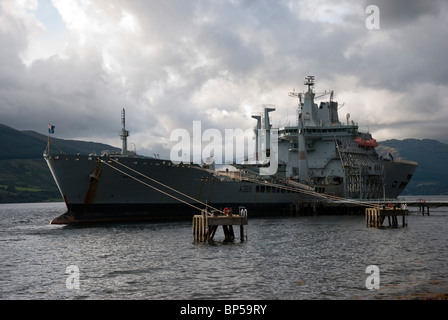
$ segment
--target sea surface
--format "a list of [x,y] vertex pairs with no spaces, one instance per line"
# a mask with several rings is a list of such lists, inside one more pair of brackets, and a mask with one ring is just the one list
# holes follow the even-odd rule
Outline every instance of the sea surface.
[[[366,228],[364,216],[323,216],[271,218],[249,218],[247,229],[247,241],[239,241],[239,227],[235,227],[236,241],[225,244],[222,229],[218,229],[214,243],[194,243],[192,233],[192,221],[157,223],[138,223],[79,226],[50,225],[49,221],[65,212],[64,203],[33,203],[28,204],[0,204],[0,299],[31,299],[35,300],[62,299],[100,299],[197,300],[222,299],[239,300],[362,299],[415,299],[432,293],[448,293],[448,207],[432,208],[429,215],[422,216],[416,208],[411,208],[406,227],[392,228]],[[376,271],[366,273],[367,266],[376,266]],[[367,289],[377,284],[378,289]]]

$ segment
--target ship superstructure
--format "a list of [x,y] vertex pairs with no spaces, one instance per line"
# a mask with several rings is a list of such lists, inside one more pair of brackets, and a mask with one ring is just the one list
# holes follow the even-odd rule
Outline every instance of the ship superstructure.
[[[315,102],[316,95],[312,90],[315,80],[313,76],[308,76],[303,83],[308,87],[305,93],[289,92],[290,96],[299,100],[296,125],[278,128],[278,152],[279,172],[276,177],[283,175],[287,181],[298,183],[302,186],[307,186],[316,192],[345,198],[367,200],[396,198],[400,195],[410,181],[417,166],[417,162],[402,160],[393,160],[388,157],[383,157],[376,152],[377,142],[370,133],[359,131],[358,124],[350,119],[350,115],[346,114],[345,121],[340,121],[338,113],[338,102],[333,101],[333,91],[322,93],[319,97],[330,95],[329,101]],[[273,106],[265,106],[262,114],[251,116],[257,120],[256,133],[261,130],[267,132],[272,129],[269,119],[269,113],[276,110]],[[258,161],[258,148],[255,156]],[[239,168],[248,168],[243,164]]]
[[[255,161],[233,164],[239,171],[232,174],[216,172],[213,165],[202,164],[174,163],[169,160],[139,156],[127,150],[127,138],[129,134],[125,126],[125,111],[122,109],[122,154],[105,152],[101,155],[73,155],[44,153],[44,157],[67,206],[67,212],[52,223],[67,223],[107,221],[126,221],[191,217],[204,207],[221,209],[229,207],[237,211],[240,206],[246,207],[251,216],[270,216],[297,213],[302,206],[330,201],[328,197],[365,200],[397,197],[409,182],[417,166],[415,162],[384,159],[374,151],[378,144],[369,133],[359,132],[356,124],[347,117],[345,122],[340,122],[338,114],[338,103],[333,101],[332,91],[328,102],[315,103],[314,77],[310,76],[305,79],[306,93],[291,92],[290,96],[299,99],[297,125],[278,128],[273,128],[268,115],[276,109],[272,105],[264,106],[262,114],[252,116],[257,121],[255,127],[256,138]],[[273,164],[275,158],[276,170],[271,174],[266,175],[266,167]]]
[[288,163],[286,177],[311,186],[318,192],[336,195],[344,198],[375,199],[386,197],[396,197],[402,192],[411,178],[417,164],[411,162],[395,163],[401,165],[406,173],[404,177],[397,178],[401,183],[390,184],[386,178],[394,174],[388,170],[388,160],[381,157],[376,153],[377,142],[370,133],[360,132],[357,124],[350,120],[350,114],[346,115],[345,123],[340,121],[338,113],[338,102],[333,101],[333,91],[329,92],[330,100],[326,102],[315,103],[315,94],[312,89],[314,82],[314,77],[308,76],[304,83],[309,89],[304,93],[293,92],[289,95],[299,99],[298,125],[294,126],[279,128],[279,160]]

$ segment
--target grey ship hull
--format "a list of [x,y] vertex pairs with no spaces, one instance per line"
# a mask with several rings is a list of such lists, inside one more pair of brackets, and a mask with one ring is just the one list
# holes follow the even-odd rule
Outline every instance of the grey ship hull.
[[[94,157],[74,155],[50,155],[45,158],[67,207],[67,213],[53,220],[54,224],[67,224],[81,222],[155,220],[190,218],[206,206],[146,179],[144,175],[161,182],[195,199],[221,210],[228,206],[234,212],[238,210],[239,206],[244,206],[249,212],[251,216],[258,216],[267,215],[271,216],[289,214],[291,206],[313,197],[275,188],[265,188],[257,183],[235,180],[226,177],[216,176],[209,171],[195,165],[174,165],[168,160],[121,157],[117,158],[119,162],[141,173],[140,175],[115,165],[145,183],[159,189],[158,191],[129,177],[95,160],[99,158],[108,161],[108,157]],[[179,200],[190,203],[196,207],[195,209]],[[170,194],[179,199],[174,199],[160,191]]]
[[[131,221],[181,219],[190,218],[206,206],[144,178],[147,176],[163,183],[195,199],[221,210],[227,206],[236,212],[240,206],[244,206],[251,216],[278,216],[298,213],[304,203],[323,204],[322,198],[282,189],[264,186],[260,184],[222,176],[217,176],[210,171],[195,165],[174,165],[168,160],[120,157],[113,158],[142,174],[131,172],[115,164],[114,166],[140,180],[139,182],[97,160],[100,159],[112,163],[108,157],[96,157],[76,155],[49,155],[45,158],[67,207],[67,212],[52,221],[53,224],[70,224],[74,223]],[[416,168],[399,162],[388,161],[385,166],[386,174],[386,198],[396,197],[403,189],[404,182]],[[342,213],[333,207],[333,211],[327,211],[324,213]],[[189,202],[195,208],[180,201]],[[178,199],[173,198],[161,192],[167,193]],[[160,189],[155,190],[147,185]]]
[[383,160],[384,172],[384,176],[385,194],[386,198],[390,199],[394,199],[398,197],[403,191],[412,178],[412,176],[417,168],[417,163],[411,161],[401,160]]

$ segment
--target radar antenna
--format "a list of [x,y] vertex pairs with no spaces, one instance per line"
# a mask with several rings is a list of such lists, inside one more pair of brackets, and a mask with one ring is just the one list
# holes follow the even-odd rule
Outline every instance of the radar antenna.
[[314,76],[309,76],[305,78],[305,80],[304,84],[308,86],[308,92],[311,92],[311,87],[314,86]]

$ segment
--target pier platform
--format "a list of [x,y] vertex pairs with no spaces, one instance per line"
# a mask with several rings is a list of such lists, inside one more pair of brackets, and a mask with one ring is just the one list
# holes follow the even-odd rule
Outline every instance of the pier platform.
[[[419,212],[423,215],[428,214],[426,215],[430,215],[430,208],[448,207],[448,201],[440,200],[427,200],[423,198],[420,198],[416,199],[402,199],[386,200],[385,204],[391,204],[395,206],[400,206],[404,204],[408,207],[417,207],[419,208]],[[373,200],[372,203],[374,203]]]
[[387,216],[389,227],[398,228],[398,217],[402,216],[402,227],[408,226],[407,225],[405,216],[406,217],[409,211],[403,208],[391,208],[386,207],[386,208],[365,208],[366,227],[374,227],[379,228],[383,227],[383,223]]
[[213,241],[214,236],[219,226],[222,226],[224,232],[225,240],[223,241],[233,241],[235,238],[233,227],[235,225],[240,225],[240,241],[243,242],[247,237],[244,232],[244,226],[248,224],[247,210],[243,207],[240,207],[238,214],[218,214],[211,213],[203,210],[200,215],[194,215],[193,220],[193,237],[195,242]]
[[327,201],[307,201],[307,200],[291,204],[289,210],[289,215],[301,216],[316,215],[353,215],[364,214],[366,208],[379,206],[380,207],[385,207],[402,208],[403,204],[406,208],[413,207],[417,207],[419,211],[422,215],[430,215],[430,208],[448,207],[448,201],[435,200],[415,199],[410,200],[406,199],[385,199],[373,200],[345,199],[347,200]]
[[419,199],[411,201],[406,201],[407,205],[410,206],[418,207],[421,214],[423,215],[427,214],[429,217],[430,213],[430,208],[435,208],[444,207],[448,206],[448,201],[438,200],[428,200],[421,198],[423,199]]

